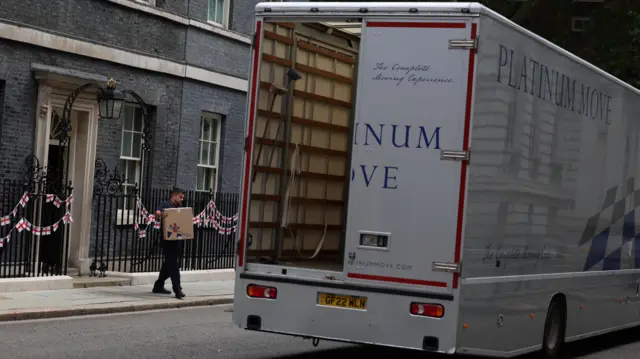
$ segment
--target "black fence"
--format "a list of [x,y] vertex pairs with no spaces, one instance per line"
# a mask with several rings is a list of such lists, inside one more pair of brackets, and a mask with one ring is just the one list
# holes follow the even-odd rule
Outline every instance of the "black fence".
[[[170,198],[170,189],[149,189],[140,193],[139,189],[118,184],[113,186],[96,187],[94,191],[92,233],[89,257],[92,261],[92,267],[97,275],[105,271],[130,272],[159,272],[163,260],[160,244],[162,234],[159,223],[155,218],[154,214],[159,204]],[[181,270],[199,270],[233,268],[236,254],[234,246],[237,226],[238,193],[213,193],[186,191],[182,207],[192,207],[196,218],[194,226],[195,238],[191,240],[185,240],[181,258]]]
[[18,181],[4,180],[0,187],[0,278],[35,277],[40,276],[67,275],[67,261],[69,249],[69,224],[72,218],[66,214],[71,210],[72,201],[67,202],[72,191],[71,186],[62,186],[55,191],[44,177],[32,181]]

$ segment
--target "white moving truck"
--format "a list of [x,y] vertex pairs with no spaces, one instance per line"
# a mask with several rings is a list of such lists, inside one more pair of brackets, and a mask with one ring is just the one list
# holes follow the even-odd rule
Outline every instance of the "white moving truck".
[[563,343],[640,324],[640,251],[636,207],[640,200],[635,178],[639,171],[640,95],[636,89],[477,3],[341,3],[285,2],[257,4],[250,81],[233,320],[240,328],[309,338],[389,346],[444,353],[460,353],[507,357],[539,350],[549,357],[556,357]]

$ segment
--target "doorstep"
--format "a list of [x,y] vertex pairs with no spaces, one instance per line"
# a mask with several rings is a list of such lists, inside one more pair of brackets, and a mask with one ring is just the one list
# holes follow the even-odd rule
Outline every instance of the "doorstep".
[[73,288],[85,288],[100,287],[123,286],[131,286],[131,280],[127,278],[123,278],[115,277],[112,278],[108,277],[98,278],[100,277],[74,277]]
[[74,279],[70,276],[49,276],[45,277],[36,277],[14,278],[0,278],[0,292],[14,292],[37,291],[49,290],[72,289],[74,286]]

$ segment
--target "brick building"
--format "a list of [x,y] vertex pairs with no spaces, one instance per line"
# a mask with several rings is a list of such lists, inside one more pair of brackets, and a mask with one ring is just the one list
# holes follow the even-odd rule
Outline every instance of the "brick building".
[[[0,166],[5,176],[19,175],[25,153],[44,153],[43,147],[52,146],[53,139],[36,140],[43,124],[54,119],[70,90],[82,83],[93,81],[103,85],[108,76],[117,80],[119,88],[136,91],[150,107],[153,140],[152,171],[153,185],[207,189],[212,186],[224,191],[237,191],[246,93],[253,8],[257,1],[203,0],[57,0],[44,3],[37,0],[3,0],[0,9],[0,91],[3,95],[2,136]],[[95,156],[103,159],[110,165],[121,163],[128,178],[136,178],[127,171],[139,171],[141,164],[133,164],[139,151],[135,149],[126,150],[120,143],[134,137],[137,145],[142,129],[138,127],[123,128],[135,111],[125,110],[120,121],[98,121],[93,117],[88,128],[98,127],[95,141]],[[216,130],[211,142],[218,151],[210,150],[213,161],[198,161],[201,121],[208,121]],[[85,96],[74,103],[80,117],[87,116],[80,108],[96,106],[92,96]],[[217,166],[210,176],[198,175],[199,166]],[[76,153],[75,162],[85,161],[81,153]],[[81,131],[86,126],[80,125],[73,131]]]
[[[96,159],[102,159],[109,170],[118,167],[126,179],[125,187],[138,183],[155,188],[168,188],[176,185],[189,190],[231,192],[239,190],[247,82],[255,0],[1,0],[0,9],[0,180],[16,179],[24,177],[26,156],[35,155],[41,165],[54,172],[56,166],[68,167],[68,180],[73,181],[75,223],[71,238],[71,262],[84,260],[88,243],[72,243],[92,236],[91,218],[85,214],[92,211],[91,200]],[[66,159],[55,158],[63,130],[61,123],[65,101],[78,86],[89,82],[104,86],[108,78],[116,79],[118,88],[132,90],[148,105],[149,129],[144,129],[139,106],[130,96],[118,120],[99,120],[96,93],[92,87],[80,93],[73,105]],[[151,135],[149,156],[141,156],[141,139],[146,130]]]

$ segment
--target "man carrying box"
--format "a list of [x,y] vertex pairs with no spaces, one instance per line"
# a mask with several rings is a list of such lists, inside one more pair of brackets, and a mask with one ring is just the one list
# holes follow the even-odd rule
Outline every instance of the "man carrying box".
[[[167,240],[162,237],[160,241],[164,256],[164,260],[160,271],[158,279],[154,284],[153,293],[168,294],[172,293],[164,288],[164,284],[167,279],[171,277],[173,291],[177,299],[181,299],[185,297],[180,284],[179,261],[179,257],[184,245],[183,240]],[[155,214],[158,219],[162,218],[163,222],[167,215],[166,209],[173,208],[177,208],[181,206],[184,199],[184,191],[174,188],[171,193],[170,199],[163,202],[158,206]],[[164,223],[162,223],[162,228],[164,228]]]

